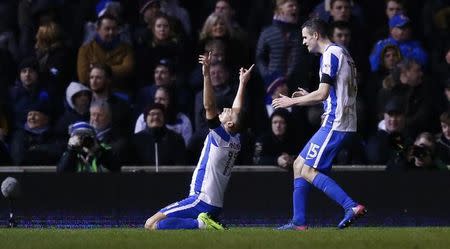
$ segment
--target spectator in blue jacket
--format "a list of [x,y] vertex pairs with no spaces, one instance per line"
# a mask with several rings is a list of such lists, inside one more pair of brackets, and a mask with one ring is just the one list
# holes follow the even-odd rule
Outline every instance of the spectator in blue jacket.
[[387,39],[381,40],[376,43],[372,52],[369,58],[371,66],[371,71],[375,72],[379,69],[381,62],[381,54],[385,46],[393,44],[399,47],[403,58],[413,59],[420,63],[421,66],[425,66],[428,60],[428,56],[426,52],[422,47],[418,40],[412,40],[412,34],[411,21],[406,15],[402,14],[397,14],[392,17],[389,21],[390,35]]

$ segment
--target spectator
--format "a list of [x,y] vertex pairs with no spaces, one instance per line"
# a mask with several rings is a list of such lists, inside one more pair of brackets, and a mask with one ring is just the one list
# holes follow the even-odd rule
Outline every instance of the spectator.
[[[193,131],[191,122],[189,118],[183,113],[177,111],[175,106],[173,102],[176,98],[173,90],[167,87],[161,86],[156,89],[154,98],[154,102],[164,105],[165,109],[165,117],[167,118],[166,127],[167,128],[182,136],[186,145],[187,145],[192,135]],[[144,114],[141,114],[138,118],[136,122],[134,133],[138,133],[146,128],[146,122],[144,119]]]
[[406,121],[404,104],[399,98],[392,98],[386,103],[384,111],[384,118],[380,123],[377,132],[369,138],[366,149],[367,161],[370,164],[381,164],[394,165],[403,160],[406,149],[412,142],[412,138],[408,137],[405,131],[405,125]]
[[160,13],[155,16],[150,24],[151,26],[151,38],[136,47],[137,74],[137,78],[141,86],[143,82],[146,82],[150,80],[147,76],[149,70],[154,70],[161,59],[169,59],[173,64],[174,73],[179,74],[182,72],[176,72],[175,69],[180,68],[185,68],[185,48],[179,34],[174,32],[175,31],[169,17],[167,15]]
[[[122,6],[120,2],[116,0],[99,0],[96,6],[96,13],[98,18],[105,14],[113,16],[117,19],[118,23],[118,28],[117,32],[120,41],[127,44],[132,45],[131,27],[128,23],[124,23],[123,10]],[[97,26],[95,22],[87,22],[85,25],[85,31],[83,44],[88,43],[95,39]]]
[[[274,111],[274,109],[271,104],[273,99],[278,98],[281,94],[286,96],[289,95],[289,90],[287,84],[287,79],[279,73],[275,72],[272,76],[268,81],[269,81],[266,85],[265,107],[267,112],[267,117],[271,117]],[[292,107],[290,107],[286,109],[290,112],[292,111]]]
[[[400,83],[395,86],[389,91],[385,92],[388,100],[392,96],[399,96],[405,101],[406,111],[406,122],[407,130],[411,137],[416,137],[421,131],[434,131],[438,130],[437,124],[428,122],[431,120],[437,120],[438,115],[434,109],[433,111],[433,102],[434,96],[429,82],[424,80],[422,68],[415,60],[409,59],[403,59],[398,65],[399,69],[398,82]],[[384,103],[382,99],[380,103]]]
[[253,159],[255,165],[276,165],[286,169],[292,166],[293,161],[297,155],[297,143],[292,133],[293,131],[291,125],[291,117],[289,112],[285,109],[277,109],[272,114],[270,118],[271,126],[271,130],[258,138],[257,139],[255,145],[255,150]]
[[406,159],[405,163],[399,163],[394,165],[390,165],[387,169],[392,171],[407,170],[447,170],[446,166],[441,160],[438,156],[436,152],[436,146],[433,134],[427,132],[423,132],[418,135],[413,145],[408,148],[406,155]]
[[399,47],[403,58],[407,58],[417,60],[421,66],[426,66],[428,56],[424,49],[423,49],[418,41],[412,39],[412,34],[410,19],[403,14],[398,14],[389,19],[390,36],[386,39],[378,41],[375,45],[370,57],[371,70],[375,71],[379,70],[381,59],[381,53],[384,47],[389,44],[393,44]]
[[147,107],[144,112],[144,118],[146,121],[147,125],[146,129],[134,135],[133,140],[133,151],[135,151],[135,163],[145,165],[154,165],[158,163],[161,165],[183,165],[185,162],[185,147],[183,139],[180,135],[166,128],[165,123],[164,108],[163,104],[155,103]]
[[381,39],[389,35],[389,24],[388,26],[389,21],[393,16],[398,15],[404,13],[405,15],[406,11],[405,6],[403,0],[385,0],[385,15],[377,21],[376,27],[373,32],[370,40],[373,42]]
[[170,60],[166,59],[161,59],[157,64],[153,72],[153,82],[148,83],[138,91],[136,98],[136,103],[135,108],[136,112],[140,115],[143,111],[145,107],[154,102],[155,93],[158,87],[163,86],[171,88],[175,91],[177,98],[175,103],[176,109],[186,113],[190,113],[191,111],[190,107],[191,103],[189,92],[184,90],[184,88],[180,85],[176,87],[177,78],[173,64]]
[[120,41],[118,35],[118,20],[113,16],[106,14],[98,18],[97,23],[97,33],[94,40],[80,47],[78,54],[77,66],[78,78],[82,84],[88,85],[89,81],[89,72],[92,65],[96,63],[103,63],[108,65],[111,67],[113,74],[113,80],[112,89],[126,92],[130,92],[134,86],[130,83],[129,79],[134,68],[134,57],[132,49],[129,45]]
[[96,101],[103,100],[107,102],[111,107],[112,129],[116,132],[124,136],[129,136],[132,132],[132,114],[130,104],[126,101],[116,95],[112,93],[111,87],[112,81],[112,70],[108,65],[104,64],[93,64],[91,68],[90,73],[89,85],[92,92],[92,101]]
[[42,100],[49,100],[49,95],[47,91],[43,90],[41,84],[39,80],[38,67],[37,61],[33,58],[29,57],[21,61],[18,68],[19,74],[19,78],[16,82],[14,86],[9,89],[8,101],[6,101],[6,104],[9,105],[8,109],[11,110],[12,120],[12,129],[21,129],[26,119],[27,114],[29,110],[30,106]]
[[175,19],[181,24],[183,29],[183,33],[189,36],[191,35],[192,31],[191,23],[190,19],[189,14],[186,9],[181,6],[180,5],[178,0],[165,0],[161,2],[161,12],[162,12]]
[[68,141],[68,145],[57,166],[57,172],[60,173],[70,172],[85,173],[96,173],[112,171],[120,171],[120,166],[117,160],[112,153],[111,148],[100,143],[96,137],[95,129],[86,122],[77,122],[69,127],[70,138]]
[[123,132],[113,129],[113,125],[112,110],[111,105],[107,101],[103,100],[98,100],[92,102],[90,106],[90,119],[89,123],[95,130],[97,139],[102,146],[106,148],[110,146],[113,156],[121,163],[128,162],[128,150],[127,152],[128,145],[127,136],[124,135]]
[[436,146],[436,150],[438,157],[442,160],[445,165],[450,165],[450,110],[441,114],[440,117],[441,133],[437,135]]
[[258,40],[256,51],[256,64],[261,77],[268,85],[271,74],[280,73],[287,78],[287,83],[291,91],[296,91],[298,82],[310,82],[306,80],[309,70],[307,64],[311,62],[304,46],[298,46],[301,42],[301,35],[298,26],[299,21],[298,8],[298,4],[296,0],[277,0],[272,24],[264,29],[261,33]]
[[199,42],[199,50],[203,51],[207,42],[212,39],[220,39],[225,43],[226,47],[226,53],[228,58],[231,65],[246,65],[249,61],[249,47],[247,37],[241,33],[237,33],[236,29],[233,29],[231,21],[228,18],[228,16],[215,13],[211,13],[208,17],[204,23],[200,33]]
[[77,82],[71,82],[66,90],[66,97],[65,101],[66,105],[64,114],[60,117],[55,126],[55,132],[58,136],[58,137],[64,141],[68,139],[68,126],[78,121],[82,121],[89,122],[89,107],[91,102],[92,96],[91,90],[82,84]]
[[61,27],[57,23],[51,22],[39,26],[36,36],[35,52],[39,65],[39,71],[42,81],[57,103],[62,103],[64,96],[64,92],[67,87],[68,83],[72,77],[72,69],[75,65],[72,62],[73,58],[69,49],[65,44],[62,35]]
[[4,1],[0,2],[0,49],[7,53],[5,54],[9,57],[14,61],[18,61],[20,57],[18,45],[15,35],[14,24],[15,26],[14,19],[17,18],[13,15],[14,11],[14,4]]
[[26,121],[24,124],[23,129],[18,130],[11,136],[11,156],[13,164],[21,166],[24,165],[54,165],[61,156],[62,152],[50,127],[50,103],[47,101],[40,101],[31,106],[28,112]]

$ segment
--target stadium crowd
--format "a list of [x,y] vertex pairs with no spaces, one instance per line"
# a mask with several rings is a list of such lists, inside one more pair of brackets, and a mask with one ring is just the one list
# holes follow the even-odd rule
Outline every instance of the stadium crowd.
[[123,165],[192,165],[197,163],[208,129],[202,102],[202,70],[196,59],[200,53],[211,52],[210,76],[219,109],[231,106],[238,84],[239,68],[255,64],[257,69],[249,83],[245,106],[245,130],[241,136],[242,147],[236,165],[275,165],[288,169],[304,143],[321,124],[322,106],[300,107],[274,110],[270,104],[279,94],[290,95],[299,88],[311,90],[317,89],[319,57],[310,54],[302,44],[300,25],[308,18],[314,16],[330,23],[329,37],[335,43],[347,49],[358,65],[358,132],[348,141],[335,159],[336,164],[387,165],[387,170],[400,171],[415,169],[447,169],[450,157],[450,3],[440,0],[419,1],[388,0],[382,1],[356,0],[256,0],[249,1],[217,0],[190,1],[160,0],[5,0],[0,3],[0,150],[0,165],[58,165],[58,171],[85,172],[117,171]]

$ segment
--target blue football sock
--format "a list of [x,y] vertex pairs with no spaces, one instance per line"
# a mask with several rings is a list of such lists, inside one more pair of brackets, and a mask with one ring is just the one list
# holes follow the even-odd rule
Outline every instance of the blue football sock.
[[294,181],[293,202],[293,206],[294,212],[292,221],[294,224],[299,226],[306,225],[306,204],[308,196],[309,193],[312,185],[303,178],[295,178]]
[[336,182],[329,177],[324,174],[320,173],[318,173],[318,174],[314,179],[312,183],[313,185],[324,192],[328,197],[332,199],[340,205],[346,210],[347,210],[357,205],[344,191]]
[[167,217],[157,223],[157,230],[165,230],[186,229],[198,229],[198,223],[197,219],[189,218],[183,218]]

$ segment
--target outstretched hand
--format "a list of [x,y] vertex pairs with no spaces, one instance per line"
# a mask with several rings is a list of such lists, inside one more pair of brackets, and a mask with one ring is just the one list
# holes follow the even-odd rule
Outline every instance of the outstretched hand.
[[272,103],[272,107],[276,108],[274,109],[281,108],[285,108],[289,107],[293,105],[292,100],[291,98],[281,94],[280,95],[278,98],[273,99]]
[[303,96],[309,94],[309,92],[304,89],[299,87],[297,92],[296,90],[292,95],[292,98]]
[[209,52],[202,55],[199,55],[199,59],[198,60],[201,65],[202,63],[202,72],[204,76],[209,75],[210,66],[211,58],[211,52]]
[[254,64],[252,64],[252,66],[248,69],[242,68],[241,66],[239,74],[239,80],[241,83],[245,83],[249,81],[251,74],[252,71],[254,67]]

